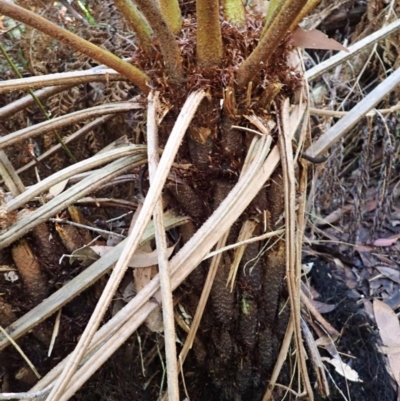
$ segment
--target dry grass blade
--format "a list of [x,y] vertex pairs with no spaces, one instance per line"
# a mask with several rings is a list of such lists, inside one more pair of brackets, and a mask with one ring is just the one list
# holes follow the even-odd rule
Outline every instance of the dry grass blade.
[[[166,358],[168,393],[169,400],[179,400],[178,366],[176,352],[176,336],[174,322],[174,311],[167,252],[166,234],[163,222],[163,209],[162,194],[160,194],[155,206],[153,217],[155,228],[155,232],[160,281],[162,309],[164,326],[164,335]],[[150,185],[153,184],[155,175],[159,164],[158,145],[158,137],[157,114],[159,107],[159,93],[150,92],[148,100],[147,121],[147,138],[150,181]]]
[[32,186],[14,199],[7,203],[7,211],[13,211],[23,206],[37,196],[43,193],[54,185],[75,175],[92,169],[108,163],[116,159],[128,156],[134,154],[145,154],[147,148],[143,145],[131,145],[129,146],[115,149],[108,152],[99,154],[75,164],[68,167],[52,175]]
[[242,241],[236,243],[228,246],[223,247],[217,250],[211,252],[207,255],[205,256],[203,260],[205,260],[219,253],[221,253],[242,246],[274,237],[275,236],[279,236],[281,235],[286,231],[283,229],[279,230],[278,230],[266,233],[259,236],[253,237],[249,239]]
[[322,362],[321,357],[312,334],[304,319],[302,317],[301,322],[301,326],[304,339],[306,344],[309,351],[309,356],[312,362],[311,364],[313,367],[317,380],[318,386],[320,390],[324,397],[328,397],[330,394],[329,386],[326,378],[324,366]]
[[150,188],[143,205],[139,218],[127,240],[127,244],[111,275],[109,280],[101,296],[89,322],[71,358],[72,362],[69,365],[63,372],[57,384],[53,389],[49,396],[48,401],[55,401],[59,399],[76,370],[98,327],[127,267],[128,262],[131,258],[138,245],[139,241],[150,218],[154,208],[155,203],[161,192],[171,166],[182,139],[200,103],[205,95],[205,91],[198,91],[193,93],[189,96],[180,113],[167,143],[154,179],[154,183]]
[[367,47],[374,44],[378,41],[385,38],[400,29],[400,19],[397,20],[364,38],[348,48],[349,52],[340,52],[334,56],[319,64],[309,70],[305,74],[305,78],[309,81],[313,80],[321,76],[325,72],[334,67],[353,57],[359,53]]
[[299,284],[300,276],[300,272],[296,255],[296,207],[295,203],[296,197],[296,180],[294,170],[294,163],[290,132],[289,117],[289,102],[287,98],[283,104],[281,116],[280,146],[281,152],[282,166],[285,188],[285,217],[286,239],[286,270],[291,308],[291,313],[293,314],[294,332],[298,361],[302,378],[308,397],[313,401],[313,391],[309,379],[301,336],[300,319],[300,288]]
[[30,138],[62,127],[66,125],[73,124],[89,118],[104,115],[121,113],[136,109],[141,109],[142,105],[135,103],[125,102],[121,103],[106,104],[74,112],[67,115],[58,117],[54,119],[43,122],[30,127],[19,130],[0,139],[0,150],[8,146],[16,143],[22,140]]
[[[48,298],[44,300],[38,305],[12,324],[6,330],[13,339],[18,339],[38,324],[42,322],[94,283],[104,275],[118,259],[126,243],[125,239],[112,250],[95,262],[81,273]],[[164,226],[169,229],[183,224],[188,221],[188,217],[177,217],[171,214],[164,215]],[[151,222],[147,227],[139,245],[141,245],[154,238],[154,226]],[[106,324],[107,328],[106,333],[108,335],[121,325],[115,322],[122,316],[118,314],[118,318],[115,317]],[[10,344],[7,338],[0,336],[0,351]]]
[[[273,390],[279,375],[282,367],[287,357],[288,353],[295,327],[294,316],[292,311],[291,316],[281,347],[279,354],[270,379],[267,389],[263,398],[263,401],[270,401],[271,399]],[[305,104],[300,103],[300,104],[295,106],[292,113],[290,117],[290,123],[288,124],[289,130],[289,138],[293,137],[295,131],[299,125],[304,114],[305,108]],[[301,238],[298,238],[299,242],[301,242]],[[298,255],[299,259],[302,255]],[[302,232],[302,230],[298,232]]]
[[[35,100],[30,94],[19,99],[0,108],[0,120],[29,107],[34,104]],[[41,100],[48,98],[71,88],[71,86],[66,86],[63,85],[59,86],[53,86],[43,89],[34,92],[35,97]],[[87,74],[96,71],[102,70],[106,69],[104,65],[100,65],[93,68],[89,70],[77,72],[80,77],[82,73]],[[124,61],[130,62],[131,58],[124,59]],[[45,76],[41,76],[42,79],[45,79]],[[46,85],[49,85],[48,81]]]
[[323,154],[334,144],[339,140],[352,128],[377,104],[397,86],[400,84],[400,68],[398,68],[362,100],[345,116],[333,126],[315,142],[309,147],[305,153],[309,156],[313,157],[317,157]]
[[[338,118],[345,116],[350,112],[346,111],[341,111],[322,109],[314,108],[310,108],[309,110],[310,114],[315,115],[331,117],[340,117]],[[396,112],[400,110],[400,104],[395,105],[389,108],[376,110],[372,110],[365,115],[367,117],[371,117],[375,116],[379,114],[385,115]]]
[[127,78],[112,69],[106,68],[108,69],[101,69],[60,73],[51,74],[44,76],[37,76],[25,78],[8,80],[0,82],[0,93],[10,92],[12,91],[42,88],[48,86],[71,85],[75,86],[91,82],[112,82],[116,81],[127,80]]
[[29,359],[27,356],[15,341],[13,340],[2,326],[0,326],[0,331],[16,349],[20,355],[25,361],[38,379],[42,378],[33,364]]
[[25,191],[25,187],[22,182],[20,178],[14,169],[5,152],[0,150],[0,175],[4,180],[7,187],[11,192],[13,196],[17,196]]
[[44,221],[58,213],[68,206],[84,196],[95,191],[110,180],[135,166],[145,163],[145,159],[144,155],[136,155],[123,158],[114,162],[100,170],[95,172],[80,182],[28,215],[22,218],[15,224],[10,227],[6,233],[0,235],[0,249],[3,249]]

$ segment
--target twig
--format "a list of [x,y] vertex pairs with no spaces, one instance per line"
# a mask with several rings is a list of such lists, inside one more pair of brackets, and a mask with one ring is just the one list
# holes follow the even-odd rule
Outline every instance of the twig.
[[[178,369],[176,347],[176,335],[174,323],[174,310],[168,262],[166,236],[163,220],[163,207],[162,194],[160,194],[155,206],[153,215],[158,261],[160,281],[162,309],[164,326],[164,334],[167,374],[167,388],[169,401],[179,401],[179,392]],[[150,186],[154,184],[154,180],[158,167],[159,162],[158,141],[157,110],[159,106],[158,92],[150,92],[148,99],[147,122],[147,139],[150,181]]]
[[50,390],[52,386],[53,385],[50,385],[42,390],[34,392],[16,393],[0,393],[0,400],[10,400],[14,399],[25,400],[25,399],[30,400],[46,395]]
[[23,206],[37,196],[46,191],[56,184],[69,178],[75,175],[92,169],[108,163],[120,158],[132,155],[142,155],[144,160],[145,146],[137,145],[130,145],[125,147],[115,149],[105,153],[101,153],[66,168],[50,176],[29,188],[19,196],[7,203],[7,207],[10,212]]
[[305,357],[302,343],[300,323],[300,289],[299,284],[300,274],[298,270],[296,254],[296,214],[295,210],[296,188],[296,180],[294,172],[294,164],[290,134],[289,115],[289,101],[287,98],[282,105],[281,121],[279,134],[282,164],[282,170],[284,179],[285,199],[286,255],[286,273],[288,284],[290,301],[294,327],[294,335],[300,371],[308,397],[313,401],[313,391],[309,380]]
[[37,89],[49,86],[70,85],[76,86],[91,82],[106,82],[125,81],[128,79],[112,69],[108,68],[106,69],[76,71],[36,76],[24,78],[14,79],[3,81],[0,82],[0,93],[12,92],[12,91],[32,89]]
[[41,377],[37,370],[29,359],[23,351],[19,346],[9,335],[4,328],[0,325],[0,330],[5,337],[6,337],[29,366],[37,378],[40,379]]
[[[342,111],[332,110],[313,108],[310,107],[309,112],[313,115],[325,116],[330,117],[343,117],[349,114],[349,112],[347,111]],[[389,108],[373,110],[369,111],[365,116],[368,117],[372,117],[380,113],[384,115],[399,111],[400,109],[400,104],[395,105]]]
[[258,236],[242,241],[217,249],[216,250],[211,252],[204,257],[203,260],[205,260],[218,254],[241,246],[246,245],[276,236],[278,236],[282,235],[285,231],[284,229],[274,231],[265,233],[259,236]]
[[49,221],[58,223],[67,224],[73,226],[74,226],[95,232],[101,234],[106,235],[110,235],[124,239],[127,237],[124,235],[109,231],[86,225],[63,219],[54,218],[50,218]]

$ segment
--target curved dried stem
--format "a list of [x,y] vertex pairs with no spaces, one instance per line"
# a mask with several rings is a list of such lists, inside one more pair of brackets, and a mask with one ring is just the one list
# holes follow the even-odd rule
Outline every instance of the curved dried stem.
[[128,111],[134,109],[140,109],[143,107],[136,103],[123,102],[125,103],[106,104],[99,106],[97,106],[83,110],[78,111],[43,122],[12,133],[4,137],[0,138],[0,149],[4,148],[25,139],[33,137],[55,129],[87,119],[87,118],[110,114],[115,114]]
[[237,82],[240,89],[245,90],[252,79],[268,62],[270,58],[287,33],[292,23],[303,8],[307,1],[308,0],[293,0],[284,2],[278,13],[267,27],[265,32],[262,37],[260,42],[251,54],[239,68],[237,75]]
[[0,0],[0,13],[19,21],[36,29],[44,33],[74,49],[112,68],[116,71],[125,76],[132,82],[140,88],[140,90],[147,94],[149,91],[148,83],[150,79],[144,72],[119,58],[111,53],[101,48],[58,26],[44,18],[28,10],[3,0]]
[[159,5],[161,10],[161,12],[169,27],[174,34],[178,34],[182,27],[182,19],[181,12],[178,0],[158,0]]
[[[27,95],[23,97],[0,108],[0,121],[10,116],[15,114],[20,111],[31,106],[35,102],[31,95]],[[55,95],[63,91],[67,90],[72,86],[55,86],[47,88],[33,92],[38,99],[42,100]]]
[[152,30],[160,45],[160,50],[163,56],[169,76],[172,80],[178,82],[182,80],[183,76],[181,57],[180,51],[174,35],[170,29],[161,12],[154,0],[136,0],[137,5],[147,20]]
[[[167,375],[168,392],[169,400],[179,400],[179,392],[178,369],[176,350],[176,336],[174,318],[174,310],[167,250],[166,234],[163,219],[163,209],[162,194],[157,201],[154,209],[153,218],[158,259],[161,293],[162,309],[164,329],[164,335]],[[150,179],[150,185],[152,185],[159,163],[158,140],[157,109],[159,109],[158,92],[151,92],[148,100],[147,123],[147,141]]]
[[102,69],[97,71],[91,70],[79,71],[60,73],[50,74],[43,76],[36,76],[18,79],[13,79],[0,82],[0,93],[9,92],[20,90],[45,87],[45,86],[68,85],[72,85],[76,86],[82,84],[90,82],[110,82],[127,80],[125,79],[127,78],[112,69]]
[[240,28],[244,27],[246,20],[245,15],[245,11],[244,6],[242,0],[224,0],[224,13],[227,20],[232,24]]
[[34,185],[9,202],[7,204],[7,210],[10,212],[23,206],[34,198],[58,183],[80,173],[91,170],[95,168],[108,163],[116,159],[135,154],[145,153],[146,149],[145,145],[130,145],[125,147],[115,149],[108,152],[101,153],[92,157],[79,162],[51,175],[43,180]]
[[4,249],[15,241],[23,236],[35,227],[61,211],[79,199],[90,193],[94,192],[103,185],[115,177],[136,166],[143,164],[147,158],[140,154],[122,158],[93,173],[58,196],[28,215],[21,218],[4,233],[0,235],[0,249]]
[[196,45],[197,62],[200,67],[207,68],[221,64],[223,54],[222,39],[219,20],[219,2],[212,0],[196,0],[197,30],[197,47]]
[[130,26],[136,34],[140,45],[143,50],[147,53],[149,53],[152,45],[151,40],[151,30],[150,28],[135,5],[129,0],[114,0],[114,3],[124,16]]

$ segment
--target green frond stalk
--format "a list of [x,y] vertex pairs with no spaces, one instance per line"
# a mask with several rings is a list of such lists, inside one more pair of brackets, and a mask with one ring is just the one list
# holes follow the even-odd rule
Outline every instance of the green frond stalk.
[[303,18],[311,12],[311,10],[315,8],[321,1],[322,0],[308,0],[307,4],[305,6],[302,10],[301,12],[291,26],[289,30],[290,31],[294,31],[297,26],[303,19]]
[[245,9],[242,0],[224,0],[224,13],[227,20],[232,24],[240,28],[244,27],[246,22],[245,13]]
[[[4,47],[0,44],[0,51],[3,55],[18,78],[23,78],[17,67],[8,54]],[[77,161],[71,151],[64,142],[61,137],[57,130],[54,130],[54,133],[57,139],[61,146],[69,157],[70,157],[72,161],[76,163]],[[50,116],[47,112],[39,98],[38,98],[31,88],[28,91],[43,114],[47,120],[50,120]]]
[[219,2],[214,0],[196,0],[197,30],[197,45],[196,49],[197,55],[197,61],[198,65],[204,68],[212,67],[220,64],[223,56],[222,40],[219,19]]
[[265,23],[264,30],[270,24],[274,17],[278,14],[284,3],[284,0],[270,0],[269,3],[266,16],[265,19]]
[[144,72],[119,58],[108,51],[102,49],[97,46],[62,28],[42,17],[26,9],[3,0],[0,0],[0,13],[21,22],[42,32],[95,60],[111,68],[125,76],[133,83],[139,87],[145,94],[149,93],[148,83],[150,79]]
[[179,33],[182,27],[182,19],[181,12],[178,0],[158,0],[160,9],[162,14],[168,25],[171,31],[176,35]]
[[135,5],[133,4],[131,0],[114,0],[114,4],[122,13],[132,29],[136,34],[139,40],[139,44],[143,50],[149,53],[151,48],[151,30],[150,28]]
[[307,2],[307,0],[286,0],[281,8],[279,13],[270,23],[257,46],[248,58],[243,63],[239,68],[237,75],[237,83],[240,90],[245,90],[252,79],[269,61],[270,58],[278,46],[289,30],[290,27],[300,13]]
[[160,45],[160,49],[170,78],[174,81],[180,82],[183,78],[183,74],[181,56],[179,48],[174,36],[163,16],[155,0],[136,0],[139,9],[147,20],[152,30]]

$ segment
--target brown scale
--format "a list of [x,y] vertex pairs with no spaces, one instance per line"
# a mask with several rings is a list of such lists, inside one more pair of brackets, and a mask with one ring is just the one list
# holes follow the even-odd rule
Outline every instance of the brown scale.
[[240,366],[236,373],[236,383],[235,383],[238,388],[238,390],[241,394],[245,393],[251,389],[253,384],[256,379],[253,368],[253,362],[250,356],[246,355],[241,362]]
[[188,184],[168,183],[167,187],[172,194],[174,198],[189,216],[195,219],[203,219],[207,214],[207,208],[205,203],[199,198],[198,193],[191,188]]
[[224,364],[230,363],[234,356],[234,343],[230,333],[223,327],[222,329],[214,326],[212,329],[212,339],[218,355],[214,356],[219,359],[221,363],[226,363]]
[[260,331],[259,335],[258,350],[258,356],[260,368],[262,373],[266,375],[270,374],[273,368],[278,354],[280,349],[282,338],[278,339],[276,335],[272,331],[268,326],[264,330]]
[[236,314],[235,295],[226,285],[230,269],[230,264],[223,264],[218,267],[218,271],[217,273],[212,287],[211,294],[212,309],[217,319],[220,323],[224,324],[226,329],[229,329]]
[[62,224],[56,223],[55,227],[57,232],[60,237],[62,242],[69,253],[73,253],[76,250],[86,245],[86,241],[82,236],[77,228],[71,225],[66,224]]
[[191,161],[198,169],[203,170],[213,168],[211,156],[213,148],[213,143],[217,135],[216,128],[217,130],[217,123],[219,116],[218,99],[214,99],[213,101],[209,101],[209,99],[205,99],[200,105],[193,121],[188,131],[188,145]]
[[188,129],[189,138],[188,136],[188,147],[192,163],[195,166],[201,170],[205,170],[209,168],[211,164],[211,156],[213,148],[213,140],[214,140],[212,131],[206,127],[192,127]]
[[232,125],[236,125],[231,119],[227,117],[223,117],[221,127],[221,146],[225,153],[230,156],[242,157],[244,152],[243,139],[243,134],[236,129],[232,128]]
[[35,304],[38,304],[48,295],[47,280],[35,256],[33,251],[28,243],[25,239],[22,239],[13,246],[11,251],[13,259],[24,284],[25,289],[29,295],[29,299]]
[[54,272],[60,269],[59,261],[61,257],[64,252],[64,249],[57,236],[52,234],[47,224],[43,223],[35,227],[32,231],[33,236],[35,244],[35,248],[38,252],[38,257],[40,264],[50,271]]
[[[278,311],[279,295],[282,288],[284,275],[286,267],[285,242],[281,239],[274,247],[267,252],[265,258],[264,278],[263,279],[264,286],[263,291],[265,320],[266,324],[271,327],[275,326]],[[277,169],[271,177],[271,184],[267,189],[267,193],[270,216],[270,226],[272,230],[276,229],[283,224],[283,219],[280,223],[284,208],[284,198],[282,195],[283,180],[282,179],[281,169]]]

